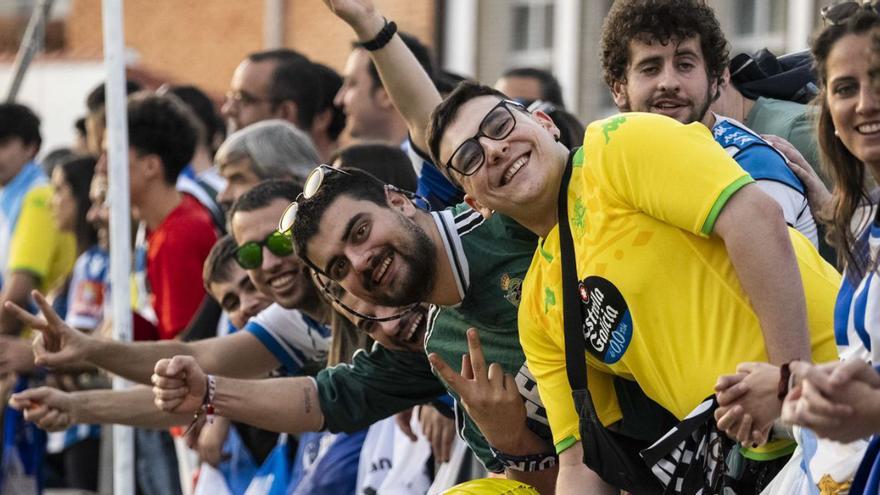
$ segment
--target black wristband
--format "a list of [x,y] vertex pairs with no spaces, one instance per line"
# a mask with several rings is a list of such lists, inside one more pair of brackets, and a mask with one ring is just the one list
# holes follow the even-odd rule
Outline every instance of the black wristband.
[[500,462],[505,468],[517,471],[526,472],[531,472],[544,470],[556,466],[558,458],[556,454],[552,453],[530,454],[531,455],[516,456],[503,453],[490,446],[490,450],[496,460]]
[[791,361],[783,364],[780,369],[780,379],[778,385],[777,392],[777,396],[780,401],[784,401],[787,395],[790,390],[791,384],[791,373],[790,366],[793,361]]
[[374,51],[383,48],[392,38],[397,31],[397,25],[394,21],[389,22],[385,18],[385,25],[373,39],[368,41],[359,43],[359,46],[368,51]]

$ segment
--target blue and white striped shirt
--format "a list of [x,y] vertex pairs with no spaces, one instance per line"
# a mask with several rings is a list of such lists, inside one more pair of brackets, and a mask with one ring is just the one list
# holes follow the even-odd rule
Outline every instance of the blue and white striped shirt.
[[835,306],[835,336],[841,359],[858,358],[874,364],[880,364],[880,283],[877,262],[878,252],[880,252],[880,216],[875,215],[873,221],[859,236],[856,246],[863,254],[867,254],[866,273],[860,279],[847,267]]

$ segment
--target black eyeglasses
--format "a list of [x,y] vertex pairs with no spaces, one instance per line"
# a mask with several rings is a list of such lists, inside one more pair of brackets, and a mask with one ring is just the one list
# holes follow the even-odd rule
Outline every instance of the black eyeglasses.
[[312,270],[311,274],[314,281],[322,290],[326,296],[333,304],[354,317],[364,320],[378,323],[397,320],[407,315],[420,304],[418,302],[405,307],[399,312],[393,315],[385,317],[378,317],[364,314],[355,310],[341,301],[341,295],[347,292],[339,284],[331,280],[327,282],[324,281],[325,276]]
[[246,242],[239,246],[235,251],[235,259],[239,266],[246,270],[257,269],[262,266],[263,258],[263,248],[264,246],[273,254],[280,257],[285,257],[293,254],[293,246],[290,237],[277,231],[273,231],[262,241],[252,241]]
[[866,1],[849,1],[825,6],[820,11],[820,15],[827,26],[837,26],[844,23],[857,12],[861,9],[865,9],[870,10],[876,13],[880,13],[877,6],[880,6],[880,0],[870,0]]
[[447,169],[452,169],[464,176],[470,176],[477,172],[485,162],[485,152],[478,140],[482,137],[486,137],[492,140],[499,141],[509,136],[515,128],[516,120],[510,106],[525,111],[523,105],[511,100],[501,100],[483,117],[476,134],[459,145],[446,164]]

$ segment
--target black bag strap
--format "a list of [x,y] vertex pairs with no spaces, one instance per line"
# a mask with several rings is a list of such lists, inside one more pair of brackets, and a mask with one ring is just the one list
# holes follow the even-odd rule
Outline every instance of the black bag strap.
[[587,390],[586,398],[592,414],[593,410],[592,398],[588,392],[584,341],[583,341],[581,304],[578,295],[578,277],[572,237],[568,217],[568,206],[567,194],[572,172],[573,150],[565,167],[560,187],[558,198],[558,207],[559,239],[561,258],[562,292],[564,335],[567,375],[572,390]]

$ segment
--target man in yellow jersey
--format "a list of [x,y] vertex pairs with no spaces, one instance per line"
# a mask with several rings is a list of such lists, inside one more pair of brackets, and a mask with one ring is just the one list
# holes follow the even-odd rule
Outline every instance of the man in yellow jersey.
[[[714,142],[711,133],[701,124],[684,125],[664,116],[633,113],[615,116],[589,125],[582,150],[572,153],[554,141],[556,126],[542,114],[529,115],[489,88],[472,84],[460,86],[434,113],[428,141],[435,160],[464,186],[469,204],[488,215],[494,210],[511,216],[543,237],[523,285],[519,322],[521,342],[547,410],[560,461],[559,494],[581,489],[588,478],[587,468],[582,464],[578,420],[566,372],[562,318],[561,272],[557,218],[557,196],[565,167],[573,169],[568,192],[568,218],[574,241],[588,367],[637,382],[649,397],[681,419],[711,394],[718,375],[732,372],[742,360],[780,364],[795,359],[832,359],[835,351],[831,327],[834,294],[839,278],[833,268],[824,263],[803,235],[788,231],[778,206],[755,186],[751,178]],[[750,418],[745,427],[756,441],[762,440],[779,410],[779,400],[768,404],[766,417]],[[775,400],[775,381],[762,397]]]

